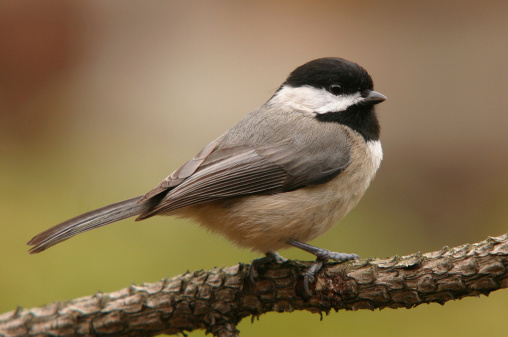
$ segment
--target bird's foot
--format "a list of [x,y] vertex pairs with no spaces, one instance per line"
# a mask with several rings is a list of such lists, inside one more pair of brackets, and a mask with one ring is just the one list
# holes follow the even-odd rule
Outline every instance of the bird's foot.
[[305,294],[309,297],[313,297],[309,287],[309,283],[314,283],[316,273],[322,268],[323,264],[329,260],[333,260],[338,262],[342,262],[361,258],[358,255],[354,254],[339,253],[330,251],[329,250],[317,247],[299,241],[293,240],[286,242],[295,247],[306,251],[316,256],[317,258],[315,262],[307,269],[304,275],[304,288]]
[[251,283],[255,283],[255,277],[254,273],[255,273],[257,267],[261,265],[274,262],[280,264],[287,262],[288,260],[283,257],[276,252],[267,252],[265,257],[254,259],[251,264],[249,270],[249,278],[251,282]]

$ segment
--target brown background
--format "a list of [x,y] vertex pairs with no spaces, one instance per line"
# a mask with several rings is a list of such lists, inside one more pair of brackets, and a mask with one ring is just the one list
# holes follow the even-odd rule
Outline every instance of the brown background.
[[[24,243],[36,233],[67,218],[102,205],[144,193],[244,115],[267,100],[291,70],[313,58],[336,55],[358,62],[371,73],[377,88],[390,99],[379,106],[385,160],[370,190],[357,208],[333,230],[312,243],[331,249],[378,257],[439,249],[506,233],[508,214],[508,78],[508,1],[424,1],[262,1],[250,2],[228,1],[135,1],[107,2],[95,0],[81,1],[0,1],[0,224],[0,313],[20,306],[29,307],[128,286],[132,282],[154,281],[190,270],[248,262],[257,256],[180,219],[162,218],[135,223],[131,220],[81,236],[37,256],[27,256]],[[333,313],[322,322],[310,313],[274,314],[264,316],[252,326],[246,321],[239,325],[243,335],[452,336],[502,335],[508,294],[502,290],[486,298],[475,298],[447,304],[423,306],[415,309]],[[281,252],[288,258],[310,259],[310,255],[293,250]]]

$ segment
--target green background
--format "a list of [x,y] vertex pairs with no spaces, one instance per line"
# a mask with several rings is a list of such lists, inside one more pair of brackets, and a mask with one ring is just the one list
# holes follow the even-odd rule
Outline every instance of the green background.
[[[25,242],[40,231],[80,213],[146,192],[242,117],[268,99],[292,69],[316,57],[339,56],[356,61],[370,71],[378,90],[389,98],[378,107],[385,158],[377,177],[361,203],[337,227],[311,243],[334,250],[356,253],[363,257],[388,257],[476,242],[505,233],[508,216],[508,97],[506,93],[508,81],[508,2],[429,1],[421,2],[395,1],[255,1],[175,1],[71,2],[63,1],[1,1],[0,11],[0,312],[84,296],[100,291],[110,292],[135,283],[152,282],[188,271],[248,262],[259,255],[241,249],[185,220],[159,217],[139,223],[129,220],[76,237],[39,255],[27,256]],[[508,292],[504,289],[489,296],[407,309],[332,313],[320,321],[319,315],[303,312],[264,315],[252,325],[248,318],[238,326],[244,336],[453,336],[504,335]],[[284,257],[310,260],[308,254],[292,249],[280,252]],[[205,335],[201,330],[190,336]]]

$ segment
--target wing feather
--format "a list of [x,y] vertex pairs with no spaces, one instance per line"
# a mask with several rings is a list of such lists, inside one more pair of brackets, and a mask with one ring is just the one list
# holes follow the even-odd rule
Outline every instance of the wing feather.
[[287,172],[281,167],[268,161],[252,150],[240,152],[221,161],[217,161],[213,164],[195,172],[192,176],[170,191],[166,196],[157,206],[141,215],[138,219],[143,219],[161,213],[165,213],[180,208],[214,200],[249,194],[265,193],[281,189],[287,177]]
[[139,216],[138,220],[185,207],[221,199],[258,194],[280,193],[295,190],[306,186],[321,184],[333,179],[349,165],[350,155],[350,137],[343,127],[335,123],[318,124],[295,122],[293,118],[309,118],[293,114],[291,118],[284,115],[273,114],[268,110],[262,108],[249,116],[202,150],[197,156],[177,170],[153,190],[148,193],[142,201],[158,195],[162,198],[156,205]]

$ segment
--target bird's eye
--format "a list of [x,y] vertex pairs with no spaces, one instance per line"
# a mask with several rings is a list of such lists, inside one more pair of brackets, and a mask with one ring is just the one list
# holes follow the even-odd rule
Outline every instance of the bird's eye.
[[332,94],[337,95],[339,95],[343,93],[343,88],[341,84],[332,84],[331,86],[330,84],[329,90]]

